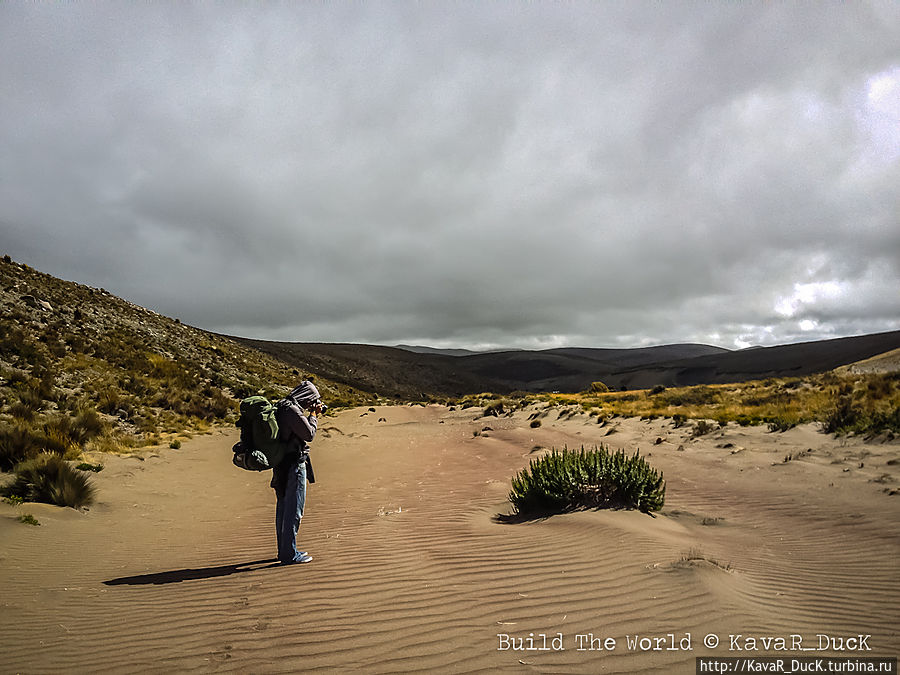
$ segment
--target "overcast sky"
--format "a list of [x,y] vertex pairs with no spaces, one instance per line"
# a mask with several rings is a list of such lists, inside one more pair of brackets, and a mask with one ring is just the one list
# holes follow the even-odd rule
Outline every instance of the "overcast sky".
[[900,329],[900,6],[895,2],[332,2],[237,3],[19,2],[0,3],[0,252],[56,276],[96,286],[197,327],[243,336],[289,340],[471,347],[635,346],[697,341],[731,348],[792,342]]

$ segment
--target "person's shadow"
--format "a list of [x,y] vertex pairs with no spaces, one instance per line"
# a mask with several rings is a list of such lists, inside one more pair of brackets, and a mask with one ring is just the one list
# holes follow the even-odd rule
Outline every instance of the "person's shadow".
[[108,586],[123,585],[157,585],[184,582],[182,581],[205,579],[226,576],[238,573],[283,566],[276,558],[201,568],[191,568],[118,578],[105,581],[102,583]]

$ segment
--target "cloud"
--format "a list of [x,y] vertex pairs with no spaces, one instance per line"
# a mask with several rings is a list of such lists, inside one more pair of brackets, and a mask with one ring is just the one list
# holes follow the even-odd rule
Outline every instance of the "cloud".
[[900,328],[900,124],[900,20],[888,2],[826,5],[641,3],[342,5],[44,5],[5,3],[0,12],[0,221],[5,249],[14,257],[53,274],[104,287],[141,304],[211,330],[278,339],[478,346],[632,345],[676,341],[767,344]]

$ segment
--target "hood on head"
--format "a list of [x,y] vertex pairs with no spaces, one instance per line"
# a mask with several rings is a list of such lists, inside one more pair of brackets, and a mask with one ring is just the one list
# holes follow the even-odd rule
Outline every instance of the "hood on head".
[[305,380],[292,390],[287,397],[303,408],[310,408],[320,399],[320,395],[316,387],[310,381]]

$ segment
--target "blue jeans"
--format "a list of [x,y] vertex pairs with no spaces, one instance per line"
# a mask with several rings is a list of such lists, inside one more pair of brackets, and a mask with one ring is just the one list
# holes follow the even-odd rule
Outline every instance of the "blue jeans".
[[305,460],[287,462],[274,468],[271,485],[276,491],[276,525],[278,557],[282,563],[291,563],[297,561],[300,557],[296,547],[296,539],[303,513],[305,502],[307,480]]

